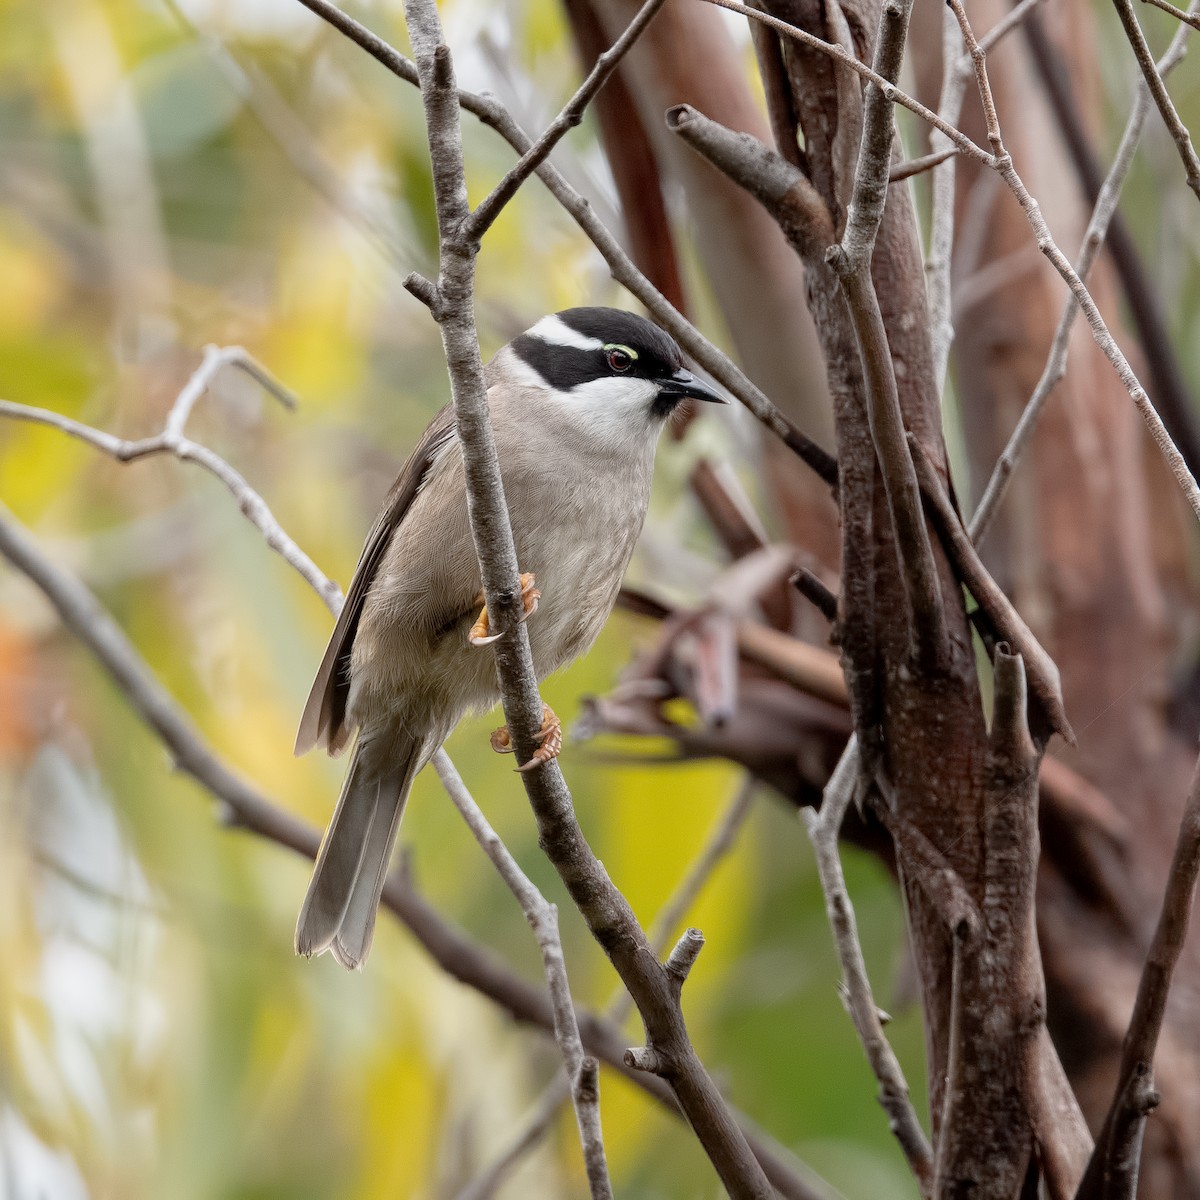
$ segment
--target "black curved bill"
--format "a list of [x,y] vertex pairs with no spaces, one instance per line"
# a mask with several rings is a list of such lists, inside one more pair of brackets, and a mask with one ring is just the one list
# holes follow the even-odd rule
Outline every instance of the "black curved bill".
[[659,398],[670,398],[677,401],[689,397],[708,402],[727,404],[728,400],[714,389],[684,368],[679,368],[667,379],[660,382]]

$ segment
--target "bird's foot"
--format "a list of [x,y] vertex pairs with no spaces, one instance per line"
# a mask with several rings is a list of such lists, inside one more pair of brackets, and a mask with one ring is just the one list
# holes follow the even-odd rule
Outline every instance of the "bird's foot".
[[[557,758],[562,750],[563,738],[561,721],[548,705],[543,704],[543,717],[541,726],[535,737],[539,747],[529,761],[517,769],[523,773],[543,765]],[[514,749],[508,727],[502,726],[493,732],[490,737],[491,748],[498,753],[512,753]]]
[[[502,635],[489,633],[489,619],[484,595],[480,593],[477,602],[483,605],[479,616],[469,631],[468,640],[472,646],[480,647],[488,645],[497,640]],[[526,572],[520,575],[521,596],[523,608],[520,620],[525,621],[536,612],[541,593],[536,586],[534,573]]]

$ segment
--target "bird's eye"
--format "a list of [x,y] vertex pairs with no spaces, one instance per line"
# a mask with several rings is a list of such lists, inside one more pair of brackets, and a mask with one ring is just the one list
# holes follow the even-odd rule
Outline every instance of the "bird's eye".
[[611,345],[605,348],[607,362],[611,370],[617,373],[622,373],[627,371],[633,366],[636,356],[626,347]]

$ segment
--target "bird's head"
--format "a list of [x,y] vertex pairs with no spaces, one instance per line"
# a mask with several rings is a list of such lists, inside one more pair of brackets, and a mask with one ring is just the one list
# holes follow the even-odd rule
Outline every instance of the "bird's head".
[[688,398],[725,404],[723,396],[684,367],[680,348],[671,337],[648,320],[626,311],[603,307],[579,307],[546,316],[510,343],[506,357],[509,370],[566,411],[573,422],[598,434],[636,435],[650,429],[656,433],[681,402]]

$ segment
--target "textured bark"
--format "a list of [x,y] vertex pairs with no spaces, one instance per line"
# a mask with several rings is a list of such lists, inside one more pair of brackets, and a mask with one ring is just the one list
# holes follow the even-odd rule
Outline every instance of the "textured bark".
[[[1069,859],[1041,872],[1038,909],[1051,1030],[1092,1129],[1097,1130],[1112,1099],[1122,1041],[1171,856],[1195,748],[1170,728],[1169,684],[1183,635],[1197,621],[1197,597],[1179,557],[1190,538],[1177,492],[1148,445],[1129,399],[1082,327],[1076,326],[1067,373],[1046,407],[1036,439],[984,548],[985,559],[1060,667],[1067,711],[1079,734],[1079,748],[1053,751],[1106,794],[1136,832],[1116,849],[1093,830],[1081,831],[1079,851],[1090,858],[1090,885],[1073,873]],[[985,478],[1042,371],[1062,297],[1062,286],[1037,256],[1015,201],[972,163],[959,163],[954,267],[963,302],[956,311],[955,377],[962,401],[974,485]],[[1200,1196],[1200,945],[1194,935],[1179,967],[1156,1070],[1164,1105],[1149,1119],[1139,1196],[1161,1198]],[[1009,146],[1065,248],[1078,246],[1088,215],[1052,112],[1021,41],[1013,38],[989,57],[989,71]],[[1095,100],[1089,7],[1074,0],[1059,15],[1058,59],[1070,72],[1073,94],[1086,111]],[[934,97],[941,72],[933,10],[913,42],[923,99]],[[1112,275],[1102,260],[1090,287],[1114,330],[1120,328]],[[1002,4],[984,1],[973,10],[973,20],[984,30],[1005,13]],[[982,116],[968,107],[965,130],[982,137]]]

